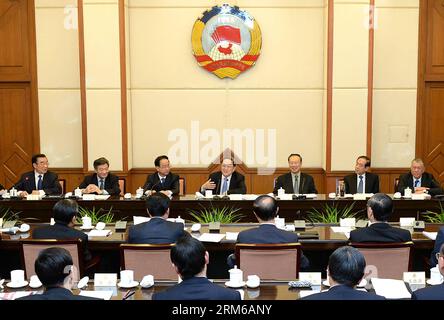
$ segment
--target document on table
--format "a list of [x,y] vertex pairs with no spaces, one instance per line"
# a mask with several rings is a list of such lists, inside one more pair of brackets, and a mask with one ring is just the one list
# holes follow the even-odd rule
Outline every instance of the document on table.
[[422,231],[423,235],[432,240],[436,240],[437,234],[439,232],[429,232],[423,231],[423,233]]
[[107,200],[110,196],[111,195],[95,195],[95,200]]
[[91,291],[83,290],[81,291],[80,291],[79,295],[82,296],[97,298],[106,300],[110,300],[112,296],[113,292],[114,291]]
[[198,239],[199,241],[204,242],[220,242],[225,236],[225,234],[207,233],[203,233]]
[[133,216],[133,221],[134,225],[136,225],[141,223],[150,221],[151,218],[147,217],[139,216]]
[[350,233],[352,229],[351,227],[331,227],[332,231],[336,233]]
[[401,280],[389,279],[372,278],[371,281],[376,294],[383,296],[388,299],[410,299],[411,295],[406,286],[404,281]]
[[322,291],[318,290],[300,290],[299,293],[299,297],[302,298],[303,298],[310,295],[319,293]]
[[111,232],[111,230],[94,230],[96,229],[92,230],[88,233],[89,238],[90,237],[104,237],[108,236]]

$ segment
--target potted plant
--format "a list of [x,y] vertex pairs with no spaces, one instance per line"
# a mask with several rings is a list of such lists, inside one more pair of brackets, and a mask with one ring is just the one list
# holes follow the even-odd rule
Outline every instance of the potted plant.
[[431,210],[429,210],[422,214],[426,221],[432,223],[444,223],[444,209],[440,200],[439,205],[439,212],[429,211]]
[[355,202],[354,202],[349,205],[342,208],[338,208],[338,203],[336,202],[335,204],[331,205],[327,203],[320,209],[313,208],[313,210],[308,212],[308,220],[314,223],[339,223],[341,218],[355,218],[358,212],[352,212]]
[[77,222],[78,224],[82,224],[82,217],[87,216],[91,218],[91,224],[95,224],[99,222],[103,222],[107,224],[112,223],[114,220],[114,215],[112,212],[112,207],[108,210],[101,208],[100,207],[97,211],[94,206],[92,209],[79,206],[79,211],[80,217],[77,218]]
[[211,207],[205,207],[201,204],[202,210],[189,210],[189,214],[195,219],[193,222],[204,224],[212,222],[219,222],[222,224],[226,224],[239,222],[245,215],[239,214],[240,208],[236,208],[227,206],[221,207],[214,207],[212,204]]

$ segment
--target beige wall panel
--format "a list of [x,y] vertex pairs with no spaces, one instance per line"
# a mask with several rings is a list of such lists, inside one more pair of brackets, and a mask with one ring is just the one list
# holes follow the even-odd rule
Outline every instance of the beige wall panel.
[[120,88],[120,68],[119,39],[119,29],[118,8],[118,4],[107,4],[99,5],[85,3],[84,8],[85,42],[85,56],[86,84],[87,88]]
[[63,8],[66,6],[70,6],[75,5],[73,6],[77,7],[77,0],[34,0],[35,6],[37,8]]
[[333,90],[333,107],[332,111],[333,115],[332,124],[332,160],[331,165],[333,171],[338,170],[353,170],[355,161],[358,156],[366,153],[366,136],[367,114],[367,90],[362,90],[357,89],[353,90]]
[[375,88],[416,88],[417,84],[418,52],[418,26],[419,10],[412,8],[407,9],[397,8],[377,8],[377,27],[375,31],[375,38],[374,83]]
[[[325,5],[325,0],[240,0],[230,4],[234,4],[240,7],[263,7],[265,6],[270,7],[319,7]],[[180,7],[184,6],[184,0],[129,0],[130,6],[135,7]],[[194,0],[192,1],[187,1],[186,4],[187,7],[211,7],[220,4],[227,3],[227,1],[219,0],[213,1],[215,0]]]
[[39,88],[62,88],[64,89],[79,88],[78,29],[70,29],[73,25],[67,20],[65,20],[66,16],[63,8],[36,8],[36,15],[37,62],[38,76],[38,84]]
[[334,13],[334,50],[333,55],[334,59],[333,66],[333,86],[337,88],[363,88],[367,87],[368,77],[368,45],[369,41],[368,34],[368,5],[364,4],[335,4]]
[[132,111],[132,107],[131,90],[127,89],[127,124],[128,144],[128,169],[131,169],[133,166],[133,132]]
[[88,161],[89,169],[93,170],[92,164],[94,160],[102,156],[107,158],[110,162],[111,171],[122,170],[122,148],[121,123],[120,90],[87,90],[86,96],[87,98],[88,139]]
[[118,0],[83,0],[84,2],[84,4],[117,4],[118,2]]
[[408,167],[415,154],[416,113],[416,90],[375,90],[373,97],[373,128],[372,151],[372,165],[376,167]]
[[412,8],[418,8],[419,6],[419,0],[401,0],[403,1],[397,0],[375,0],[375,5],[378,7],[393,7]]
[[[263,91],[246,91],[234,91],[230,94],[228,103],[230,112],[230,123],[229,128],[236,128],[241,130],[250,129],[254,136],[254,144],[248,144],[243,139],[242,158],[246,164],[252,167],[287,167],[287,156],[292,153],[299,153],[303,156],[304,166],[311,167],[322,167],[322,139],[324,134],[323,125],[323,90],[304,91],[300,90],[295,91],[291,90],[281,91],[277,90]],[[275,135],[268,130],[276,131]],[[263,128],[264,132],[256,131]],[[275,146],[268,145],[271,141]],[[265,145],[259,142],[264,141]]]
[[40,145],[41,151],[47,155],[50,162],[50,166],[59,168],[82,167],[82,134],[80,104],[80,94],[79,90],[39,90],[39,109]]

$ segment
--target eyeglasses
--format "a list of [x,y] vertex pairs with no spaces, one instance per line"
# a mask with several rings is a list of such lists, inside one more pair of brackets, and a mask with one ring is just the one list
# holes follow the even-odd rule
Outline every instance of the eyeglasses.
[[436,253],[435,257],[437,258],[435,259],[439,260],[440,257],[442,257],[444,256],[440,254],[442,253]]

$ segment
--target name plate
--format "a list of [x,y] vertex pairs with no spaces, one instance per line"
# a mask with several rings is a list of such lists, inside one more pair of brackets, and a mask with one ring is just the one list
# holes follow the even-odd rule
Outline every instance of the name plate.
[[424,284],[425,286],[426,280],[425,272],[404,272],[403,275],[403,281],[408,283],[411,284]]
[[95,200],[95,195],[93,194],[84,194],[82,197],[83,200],[88,200],[90,201]]
[[353,200],[366,200],[366,194],[361,193],[357,193],[353,195]]
[[356,221],[356,219],[354,218],[346,218],[342,219],[341,217],[340,222],[340,226],[343,227],[355,227]]
[[94,286],[116,286],[117,282],[117,273],[95,273],[94,278]]
[[37,201],[35,200],[40,200],[43,198],[39,195],[38,195],[30,194],[32,195],[27,195],[26,198],[26,200]]
[[305,220],[294,220],[294,227],[297,229],[305,229],[306,227]]
[[299,272],[299,280],[302,281],[309,281],[312,285],[316,286],[320,286],[322,281],[322,277],[321,272]]
[[414,225],[415,219],[416,218],[400,218],[400,226],[403,227],[412,227]]

